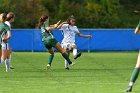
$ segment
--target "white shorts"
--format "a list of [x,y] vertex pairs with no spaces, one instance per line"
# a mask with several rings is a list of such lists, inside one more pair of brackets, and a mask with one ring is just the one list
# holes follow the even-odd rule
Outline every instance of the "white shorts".
[[76,45],[74,44],[76,43],[63,43],[62,41],[61,45],[63,49],[64,48],[68,50],[69,51],[73,50],[72,49],[72,46]]
[[8,43],[6,43],[2,42],[1,45],[1,49],[4,50],[9,50],[9,47]]

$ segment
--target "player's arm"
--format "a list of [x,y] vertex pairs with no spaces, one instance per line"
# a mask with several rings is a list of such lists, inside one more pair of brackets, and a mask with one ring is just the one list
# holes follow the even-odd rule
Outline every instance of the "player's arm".
[[60,29],[61,28],[63,24],[67,24],[67,22],[62,22],[62,23],[58,25],[57,29]]
[[88,35],[82,34],[80,32],[76,34],[80,37],[88,38],[92,38],[92,35]]
[[140,28],[138,27],[136,27],[135,32],[135,34],[140,34]]
[[136,34],[140,34],[140,21],[138,25],[136,28],[134,33]]
[[55,29],[59,26],[61,21],[58,21],[56,24],[52,25],[49,26],[45,28],[47,31],[50,31]]
[[7,36],[3,38],[4,43],[5,42],[9,42],[8,41],[11,37],[11,32],[9,31],[7,31]]

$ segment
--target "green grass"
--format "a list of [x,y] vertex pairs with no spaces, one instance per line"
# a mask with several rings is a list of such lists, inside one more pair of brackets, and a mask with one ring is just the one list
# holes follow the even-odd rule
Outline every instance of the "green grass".
[[[47,62],[47,61],[49,54],[46,52],[40,53],[42,52],[34,52],[36,53],[28,52],[13,52],[12,57],[12,64],[15,69],[12,72],[8,73],[5,72],[5,66],[4,64],[0,64],[0,93],[125,93],[125,89],[127,88],[132,71],[136,63],[138,52],[103,52],[83,53],[83,54],[79,59],[75,60],[71,57],[72,61],[76,61],[77,62],[74,66],[69,69],[71,70],[65,70],[64,68],[64,64],[63,59],[59,53],[56,53],[53,61],[52,68],[51,70],[47,70],[45,69]],[[138,93],[140,92],[139,87],[140,83],[140,79],[138,78],[133,89],[133,93]]]

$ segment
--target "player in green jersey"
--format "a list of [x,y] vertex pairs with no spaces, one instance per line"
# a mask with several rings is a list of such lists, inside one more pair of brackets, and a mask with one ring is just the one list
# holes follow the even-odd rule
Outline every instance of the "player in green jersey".
[[[4,59],[5,61],[7,57],[5,52],[4,56],[2,56],[3,52],[1,49],[1,45],[2,41],[4,42],[8,42],[9,38],[10,40],[11,34],[9,26],[4,23],[6,19],[6,15],[7,14],[4,13],[0,14],[0,56],[1,58],[0,63],[4,62]],[[2,36],[6,33],[7,33],[7,36],[5,37]]]
[[[139,52],[136,65],[132,73],[129,85],[126,91],[127,92],[131,92],[134,84],[139,74],[140,70],[140,50]],[[140,34],[140,21],[139,23],[135,30],[135,34]]]
[[43,42],[45,47],[47,48],[50,54],[50,56],[48,60],[48,63],[47,68],[50,68],[51,66],[52,61],[54,57],[54,52],[53,47],[55,47],[62,55],[68,62],[71,66],[72,64],[73,66],[74,62],[71,62],[67,54],[66,55],[66,51],[62,48],[60,44],[55,38],[52,33],[52,30],[57,28],[60,24],[60,21],[53,25],[49,25],[49,17],[46,15],[42,15],[39,20],[39,24],[38,25],[41,29],[43,38],[42,39]]
[[[14,69],[10,64],[11,59],[11,55],[12,51],[10,46],[8,42],[6,42],[2,41],[2,45],[1,43],[2,49],[1,47],[2,51],[2,59],[5,55],[7,57],[5,61],[6,71],[7,72],[8,72],[12,69]],[[9,12],[6,17],[5,25],[6,23],[9,27],[11,31],[11,23],[14,22],[15,16],[16,15],[12,12]],[[6,32],[3,36],[4,37],[2,38],[7,37],[7,33]]]

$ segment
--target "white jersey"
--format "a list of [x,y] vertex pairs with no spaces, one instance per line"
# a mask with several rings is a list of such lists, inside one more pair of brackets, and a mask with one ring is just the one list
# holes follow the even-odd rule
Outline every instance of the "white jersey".
[[79,33],[80,33],[77,27],[78,26],[72,26],[68,24],[63,24],[61,27],[62,32],[63,30],[64,37],[62,41],[62,43],[75,43],[75,35]]

